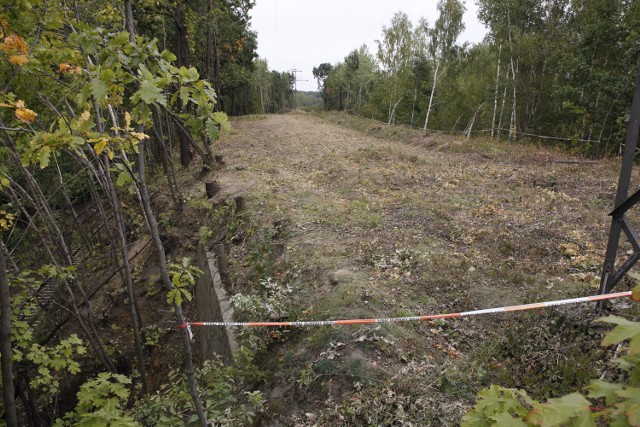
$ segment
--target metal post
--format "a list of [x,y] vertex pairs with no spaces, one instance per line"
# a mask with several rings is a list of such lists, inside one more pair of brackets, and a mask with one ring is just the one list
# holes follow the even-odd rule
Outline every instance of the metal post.
[[[625,144],[614,209],[611,214],[612,219],[607,247],[602,271],[599,294],[608,293],[623,276],[637,261],[640,256],[638,249],[637,234],[625,217],[626,211],[638,202],[638,197],[640,193],[636,192],[631,198],[627,199],[640,126],[640,70],[637,76],[629,121],[626,135]],[[620,237],[623,228],[634,249],[634,254],[622,264],[619,270],[615,272],[615,266]],[[598,310],[603,309],[605,302],[601,300],[598,304]]]

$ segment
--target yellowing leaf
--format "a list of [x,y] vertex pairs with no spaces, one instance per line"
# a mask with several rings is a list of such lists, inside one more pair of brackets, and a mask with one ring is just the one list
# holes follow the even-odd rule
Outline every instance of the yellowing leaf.
[[125,130],[132,130],[131,125],[131,117],[130,113],[125,111]]
[[105,149],[107,145],[108,141],[106,138],[100,138],[96,140],[92,140],[89,142],[96,142],[94,146],[94,150],[96,151],[96,154],[100,155]]
[[0,231],[2,231],[7,230],[11,228],[14,222],[15,217],[14,215],[3,210],[0,210]]
[[80,115],[79,120],[81,121],[85,121],[89,120],[90,116],[90,115],[89,111],[84,110]]
[[141,132],[130,132],[131,135],[135,138],[139,140],[142,140],[150,138],[149,135],[146,134]]
[[[20,108],[16,109],[15,114],[18,119],[24,123],[33,123],[38,114],[31,110],[26,108]],[[16,103],[17,107],[18,103]]]
[[63,74],[81,74],[82,72],[82,68],[78,67],[80,66],[71,65],[67,63],[60,63],[58,67],[59,67],[59,72]]
[[10,55],[8,58],[9,62],[19,67],[21,67],[28,63],[28,57],[25,53],[20,55]]
[[6,53],[14,53],[12,52],[21,53],[28,53],[28,46],[24,38],[18,35],[13,34],[8,36],[4,38],[3,42],[0,46],[0,49]]

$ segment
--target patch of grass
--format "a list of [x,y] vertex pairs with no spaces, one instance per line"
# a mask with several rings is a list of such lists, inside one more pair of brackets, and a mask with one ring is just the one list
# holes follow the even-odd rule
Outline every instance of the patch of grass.
[[535,399],[546,399],[563,395],[583,387],[596,375],[602,354],[605,350],[599,347],[599,332],[596,325],[591,324],[593,315],[583,315],[576,308],[575,312],[568,311],[561,313],[551,311],[522,314],[518,319],[509,320],[503,333],[488,340],[484,349],[479,352],[485,360],[486,365],[494,367],[489,372],[489,381],[507,387],[524,388]]

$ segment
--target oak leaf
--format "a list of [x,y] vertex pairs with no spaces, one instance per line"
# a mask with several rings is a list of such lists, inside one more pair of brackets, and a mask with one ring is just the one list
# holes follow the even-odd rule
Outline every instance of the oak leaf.
[[8,56],[8,59],[10,63],[19,67],[23,67],[29,60],[28,61],[28,57],[25,53],[21,55],[12,55]]
[[7,54],[24,54],[28,53],[28,46],[25,40],[21,36],[15,35],[8,35],[0,44],[0,50]]
[[18,119],[24,123],[33,123],[35,120],[38,114],[32,110],[22,107],[18,106],[18,104],[24,105],[24,102],[18,101],[16,104],[17,109],[15,110],[15,114]]

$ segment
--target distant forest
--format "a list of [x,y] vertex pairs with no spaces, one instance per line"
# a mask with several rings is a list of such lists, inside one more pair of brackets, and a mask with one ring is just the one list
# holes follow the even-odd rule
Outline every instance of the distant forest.
[[437,17],[412,22],[404,12],[397,12],[383,28],[373,52],[366,46],[354,48],[340,63],[325,63],[320,57],[313,70],[321,97],[295,90],[294,76],[288,72],[270,70],[267,60],[257,57],[258,35],[250,26],[250,12],[254,2],[244,0],[217,4],[207,15],[207,1],[179,2],[175,8],[151,2],[133,2],[138,32],[159,38],[161,47],[176,53],[179,65],[194,66],[215,89],[219,100],[218,108],[230,115],[277,113],[299,108],[342,110],[394,124],[412,125],[428,131],[445,131],[512,139],[533,136],[552,137],[581,152],[598,156],[617,151],[624,132],[637,67],[640,42],[640,0],[479,0],[478,18],[490,29],[484,41],[473,45],[458,42],[464,27],[463,17],[465,6],[461,0],[439,0]]
[[640,40],[640,2],[635,0],[479,0],[479,18],[490,30],[484,42],[475,45],[461,44],[456,40],[465,27],[463,22],[464,4],[459,0],[441,0],[438,4],[439,16],[432,22],[422,19],[416,23],[411,22],[406,14],[398,12],[383,30],[374,53],[365,46],[355,49],[338,64],[322,63],[313,69],[326,109],[350,111],[386,122],[411,125],[425,129],[466,133],[481,132],[493,137],[516,138],[535,135],[552,136],[585,153],[599,155],[618,149],[624,133],[636,73]]

